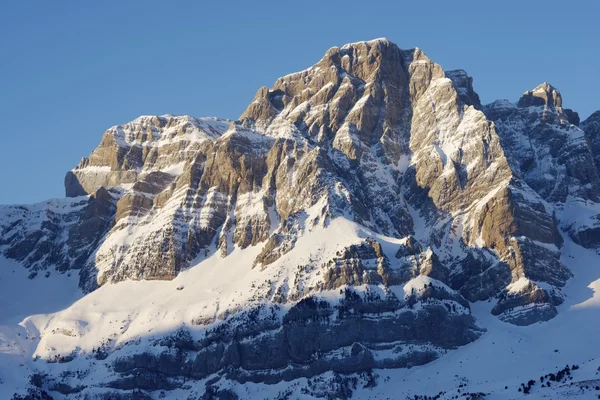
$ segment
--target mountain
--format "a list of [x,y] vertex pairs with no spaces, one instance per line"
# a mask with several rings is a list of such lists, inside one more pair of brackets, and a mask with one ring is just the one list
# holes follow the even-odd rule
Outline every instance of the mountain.
[[[516,104],[503,99],[483,106],[465,70],[445,71],[419,49],[403,50],[384,38],[332,48],[311,68],[279,78],[271,88],[262,87],[238,120],[148,115],[106,130],[98,147],[65,176],[66,197],[32,205],[0,206],[0,288],[9,302],[0,315],[0,392],[7,398],[105,399],[368,398],[511,398],[529,394],[556,398],[594,395],[600,356],[590,345],[599,331],[596,290],[600,285],[600,255],[600,111],[580,123],[578,113],[563,107],[560,91],[546,83],[524,93]],[[436,385],[427,382],[435,371]]]

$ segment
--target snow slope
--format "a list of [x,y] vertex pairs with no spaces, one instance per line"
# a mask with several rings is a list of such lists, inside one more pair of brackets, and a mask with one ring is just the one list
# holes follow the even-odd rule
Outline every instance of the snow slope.
[[28,328],[21,322],[35,314],[51,315],[69,307],[82,296],[78,288],[78,275],[69,276],[55,272],[49,273],[47,277],[38,279],[28,279],[29,271],[17,263],[0,256],[0,366],[0,398],[9,398],[19,388],[26,386],[29,375],[36,370],[31,357],[39,340],[36,328]]
[[[248,262],[260,251],[260,246],[234,250],[227,259],[214,255],[200,262],[171,281],[128,281],[106,285],[84,297],[78,292],[76,279],[63,275],[50,276],[46,279],[28,280],[25,268],[5,259],[1,259],[0,360],[0,398],[7,398],[19,388],[23,388],[28,376],[34,372],[83,370],[93,365],[95,360],[88,356],[103,342],[113,349],[121,349],[119,353],[139,351],[140,346],[152,350],[151,341],[196,318],[215,318],[251,303],[267,277],[277,276],[276,286],[292,276],[297,266],[327,258],[350,243],[358,243],[367,236],[377,238],[388,253],[401,242],[372,232],[343,218],[337,218],[327,227],[315,225],[299,238],[296,249],[266,269],[250,268]],[[434,395],[445,391],[444,399],[465,391],[489,393],[488,399],[520,398],[524,395],[516,390],[520,384],[575,363],[582,368],[573,372],[574,382],[599,380],[600,348],[593,346],[600,334],[600,257],[593,251],[582,248],[566,237],[561,259],[575,274],[564,289],[566,299],[557,317],[547,322],[521,327],[502,322],[490,314],[493,302],[479,302],[472,305],[474,315],[487,332],[475,342],[448,353],[432,363],[412,369],[374,370],[377,384],[374,388],[355,388],[353,398],[400,398],[417,395]],[[280,393],[292,390],[301,399],[300,389],[307,383],[305,378],[293,382],[282,382],[277,385],[221,383],[237,392],[242,398],[275,397]],[[529,398],[591,398],[591,390],[581,391],[578,386],[559,385],[541,388],[538,383],[532,390]],[[113,372],[95,369],[93,374],[82,377],[81,384],[92,385]],[[71,353],[79,354],[72,362],[55,364],[43,361]],[[404,287],[405,294],[413,287],[422,287],[423,275]],[[191,385],[188,391],[202,393],[204,388],[202,380]],[[181,391],[170,392],[170,398],[180,398]],[[315,277],[306,277],[306,286]],[[200,334],[201,327],[196,327],[196,333]]]

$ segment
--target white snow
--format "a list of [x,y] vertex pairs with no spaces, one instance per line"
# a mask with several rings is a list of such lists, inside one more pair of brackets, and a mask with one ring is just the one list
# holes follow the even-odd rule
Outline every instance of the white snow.
[[507,288],[509,292],[514,293],[518,293],[526,289],[531,282],[530,280],[524,277],[521,277],[516,281],[510,284]]
[[[37,369],[83,367],[91,361],[82,356],[68,364],[45,364],[43,360],[31,361],[37,356],[49,359],[74,352],[83,356],[108,338],[112,338],[112,349],[134,341],[133,347],[148,346],[148,340],[185,324],[193,330],[201,331],[203,327],[191,326],[190,321],[195,318],[221,318],[226,313],[252,303],[253,296],[264,280],[276,278],[271,284],[274,288],[292,277],[298,266],[317,264],[334,256],[337,251],[353,243],[359,243],[366,237],[373,237],[380,241],[385,252],[390,256],[403,240],[387,238],[342,218],[336,218],[327,226],[307,226],[307,233],[298,239],[295,249],[267,268],[251,268],[250,263],[261,249],[261,244],[244,250],[235,249],[226,259],[214,255],[183,272],[172,281],[129,281],[106,285],[84,297],[78,292],[76,278],[52,272],[49,278],[26,279],[27,271],[17,264],[4,259],[0,260],[0,305],[0,362],[9,368],[0,368],[0,379],[11,384],[0,384],[0,397],[11,395],[16,386],[23,385],[28,374]],[[355,393],[356,399],[423,394],[433,395],[442,390],[455,392],[459,382],[467,382],[468,390],[490,392],[490,399],[504,399],[508,393],[516,393],[516,387],[522,382],[556,370],[567,364],[582,364],[582,374],[593,376],[600,363],[600,348],[588,345],[595,342],[600,332],[600,257],[595,252],[581,248],[566,237],[561,259],[574,271],[575,276],[564,289],[566,300],[555,320],[526,327],[518,327],[500,321],[489,313],[494,303],[477,303],[471,306],[479,324],[488,329],[483,337],[471,344],[449,352],[436,361],[418,368],[394,370],[377,370],[378,385],[371,389],[358,389]],[[406,295],[429,284],[446,287],[442,283],[420,275],[406,284],[401,290]],[[558,393],[537,387],[529,398],[562,398]],[[244,389],[256,394],[279,387],[251,384]],[[307,287],[319,281],[312,270],[304,279]],[[509,289],[516,292],[529,282],[525,278],[512,284]],[[321,294],[335,302],[337,290]],[[383,383],[387,376],[393,384]],[[376,357],[387,357],[385,351]]]
[[72,169],[72,171],[83,172],[97,173],[101,172],[102,173],[110,172],[112,167],[108,166],[102,166],[90,165],[83,168],[76,168]]
[[161,172],[169,173],[168,174],[177,176],[182,174],[186,163],[185,161],[181,161],[183,162],[176,163],[160,169]]
[[345,44],[345,45],[340,48],[342,49],[348,49],[357,45],[362,44],[372,45],[378,43],[382,43],[389,42],[388,38],[383,37],[379,37],[381,38],[377,38],[370,40],[366,41],[362,41],[351,43]]

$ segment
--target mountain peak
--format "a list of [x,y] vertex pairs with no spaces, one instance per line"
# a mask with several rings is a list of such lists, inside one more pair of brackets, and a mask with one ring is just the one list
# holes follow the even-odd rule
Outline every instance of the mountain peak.
[[558,107],[562,107],[562,98],[559,90],[546,82],[544,82],[531,90],[525,92],[518,102],[518,107],[541,106],[547,106],[551,108]]
[[600,110],[593,112],[583,123],[583,125],[590,124],[588,123],[596,122],[600,124]]
[[382,38],[378,38],[366,41],[360,41],[356,42],[348,43],[342,46],[341,49],[347,49],[361,45],[375,46],[376,45],[396,45],[385,37],[380,37]]
[[[264,87],[259,90],[252,102],[239,118],[245,126],[265,126],[273,119],[278,117],[286,119],[297,127],[311,128],[311,135],[323,138],[332,133],[324,134],[329,130],[335,131],[345,123],[349,126],[356,125],[360,129],[368,122],[374,130],[379,123],[378,131],[383,134],[383,126],[380,119],[376,116],[390,98],[394,104],[389,110],[389,116],[398,114],[392,109],[401,110],[401,103],[412,97],[411,101],[419,97],[433,80],[445,78],[442,68],[433,62],[418,48],[404,50],[385,38],[346,44],[341,47],[330,47],[316,64],[301,71],[286,75],[278,79],[270,88]],[[466,92],[473,92],[467,78],[464,83]],[[479,104],[478,99],[467,103]],[[327,120],[326,126],[320,125]],[[366,107],[367,114],[362,113]]]
[[[554,348],[552,365],[590,360],[589,347],[574,355],[572,343],[596,315],[583,314],[574,326],[570,311],[597,301],[589,288],[600,282],[600,272],[589,267],[600,263],[600,112],[593,115],[579,127],[577,113],[563,108],[559,91],[546,82],[525,93],[518,106],[503,100],[482,108],[471,77],[463,70],[445,71],[417,48],[404,50],[384,38],[333,47],[313,66],[278,79],[271,87],[262,86],[238,121],[182,116],[144,116],[106,130],[97,148],[65,177],[67,197],[30,206],[0,206],[0,297],[12,306],[0,308],[0,398],[6,398],[8,378],[24,372],[19,394],[33,386],[66,395],[59,398],[134,399],[122,390],[134,390],[136,398],[179,398],[183,390],[195,398],[350,398],[378,398],[394,391],[397,397],[432,398],[414,393],[422,384],[394,385],[394,369],[415,367],[446,356],[427,369],[449,365],[440,396],[480,388],[491,377],[478,371],[505,371],[507,362],[525,361],[515,377],[493,375],[499,386],[484,389],[497,399],[506,397],[509,381],[516,384],[547,371],[547,352]],[[71,306],[62,286],[31,296],[61,274],[79,274],[80,299]],[[532,338],[557,325],[565,330],[542,341],[521,339],[525,331]],[[599,356],[574,376],[587,383],[598,364]],[[465,362],[475,362],[456,380],[456,356],[444,355],[452,350]],[[491,316],[512,325],[535,325],[518,331],[490,320]],[[536,386],[536,394],[553,398],[550,386]],[[45,300],[63,296],[66,303],[46,308]],[[29,271],[3,264],[5,258],[23,264]],[[489,347],[485,360],[471,353]],[[571,395],[556,379],[551,387]],[[372,370],[385,370],[386,377],[378,378]],[[547,327],[536,323],[560,318]],[[14,289],[18,273],[24,286]],[[477,339],[480,344],[459,350]]]

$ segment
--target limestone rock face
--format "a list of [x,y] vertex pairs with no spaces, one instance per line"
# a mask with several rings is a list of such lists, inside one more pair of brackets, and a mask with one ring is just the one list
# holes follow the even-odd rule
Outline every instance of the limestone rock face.
[[581,199],[597,201],[600,189],[597,170],[594,165],[591,149],[587,142],[583,131],[569,122],[569,117],[561,107],[562,100],[557,90],[545,83],[524,94],[517,107],[505,101],[495,102],[485,107],[486,115],[494,121],[502,140],[502,146],[509,160],[514,175],[523,180],[545,200],[552,202],[565,202],[568,196],[576,196]]
[[[584,210],[587,218],[583,221],[576,223],[565,221],[565,224],[570,224],[569,233],[573,240],[585,247],[590,248],[600,248],[600,214],[596,208],[590,205]],[[600,172],[600,111],[596,111],[587,119],[581,123],[580,127],[585,133],[585,139],[591,152],[596,170]],[[574,210],[581,212],[581,210]]]
[[[329,371],[348,373],[365,371],[374,368],[400,368],[421,365],[433,360],[448,349],[464,345],[476,339],[482,332],[473,322],[466,310],[468,303],[443,287],[427,284],[405,298],[399,299],[390,293],[385,299],[364,298],[349,289],[343,292],[338,305],[331,306],[328,302],[311,297],[300,300],[281,320],[263,306],[244,313],[245,320],[253,314],[253,324],[238,326],[240,319],[226,321],[217,325],[200,343],[189,339],[183,346],[178,337],[185,336],[179,333],[159,342],[165,352],[158,354],[145,353],[116,358],[113,369],[125,376],[133,376],[147,370],[158,384],[160,376],[202,379],[229,366],[226,378],[241,382],[262,382],[272,384],[278,382],[313,376]],[[187,349],[189,358],[184,362],[172,349]],[[437,301],[443,297],[451,306]],[[154,390],[162,388],[151,386]]]
[[548,83],[544,82],[532,90],[525,92],[518,102],[518,107],[537,107],[539,106],[551,108],[562,108],[562,98],[559,91]]
[[88,158],[83,158],[75,168],[67,173],[65,180],[65,190],[68,198],[92,193],[101,186],[106,188],[134,184],[142,177],[155,171],[159,171],[171,175],[178,175],[186,161],[194,157],[195,153],[201,152],[206,145],[219,136],[227,129],[228,121],[214,118],[177,117],[167,115],[163,116],[142,116],[127,124],[115,126],[105,132],[99,145]]
[[[562,243],[559,226],[567,227],[568,221],[557,220],[558,207],[598,200],[600,185],[592,154],[581,130],[570,123],[574,115],[563,110],[560,92],[546,83],[524,94],[517,106],[502,100],[482,108],[471,79],[463,70],[445,72],[419,49],[403,50],[384,39],[331,48],[314,67],[278,79],[271,88],[262,87],[238,121],[173,116],[145,117],[108,129],[97,148],[65,177],[67,196],[88,195],[101,187],[111,192],[106,228],[85,241],[94,251],[61,269],[82,268],[82,286],[89,291],[101,284],[129,279],[171,279],[193,262],[216,252],[225,258],[235,247],[263,246],[253,265],[263,269],[293,249],[298,238],[316,226],[327,226],[330,220],[343,215],[382,235],[413,238],[394,252],[411,267],[395,271],[384,256],[373,257],[371,244],[356,248],[357,256],[343,255],[324,276],[324,287],[332,288],[347,284],[401,283],[422,273],[446,283],[470,299],[485,299],[500,293],[506,284],[530,276],[560,288],[570,274],[557,260],[524,256],[543,253],[546,245],[559,249]],[[569,235],[583,245],[595,245],[595,226],[569,225]],[[23,260],[29,257],[29,247],[5,238],[7,256]],[[469,283],[485,276],[491,280],[484,290]],[[539,271],[558,271],[552,279]],[[594,118],[584,124],[594,130]],[[377,258],[377,267],[364,267]]]
[[[559,215],[561,221],[556,221],[569,235],[574,241],[586,247],[597,247],[599,244],[595,233],[598,228],[598,215],[593,204],[598,203],[600,192],[600,182],[594,154],[594,116],[590,117],[589,130],[592,134],[586,133],[571,122],[578,122],[578,117],[574,118],[573,111],[562,109],[562,99],[558,90],[545,83],[525,93],[516,106],[505,101],[498,101],[486,106],[484,110],[487,116],[494,121],[502,141],[502,146],[511,166],[514,176],[523,182],[540,196],[538,210],[546,209],[546,215]],[[544,226],[547,233],[554,231],[558,239],[558,231],[550,226],[551,222],[544,223],[532,215],[528,218],[531,222],[530,226],[539,231],[539,227]],[[557,242],[550,240],[540,240],[547,243]],[[527,234],[531,239],[538,240],[534,236]],[[524,200],[532,197],[525,195]]]
[[600,169],[600,111],[596,111],[591,115],[586,120],[581,123],[581,128],[585,133],[589,143],[592,153],[594,157],[594,162],[597,169]]
[[[502,99],[482,107],[471,78],[463,70],[445,71],[418,49],[404,50],[383,38],[331,48],[313,67],[279,78],[270,88],[262,87],[237,121],[173,116],[145,117],[106,130],[98,148],[65,176],[66,198],[32,206],[0,206],[0,253],[32,270],[79,270],[81,288],[88,293],[105,284],[131,280],[172,280],[189,267],[200,268],[217,259],[231,260],[242,251],[244,271],[269,277],[263,283],[248,282],[250,296],[242,306],[219,309],[218,292],[215,310],[190,321],[205,335],[199,340],[166,336],[156,343],[165,353],[132,352],[111,360],[113,370],[120,376],[105,386],[120,389],[173,389],[170,379],[202,379],[216,373],[238,381],[273,382],[313,376],[326,371],[357,372],[374,368],[405,367],[429,362],[448,350],[476,340],[482,332],[471,314],[469,302],[493,300],[492,314],[507,322],[523,326],[553,318],[562,299],[561,289],[572,274],[560,261],[565,240],[590,248],[600,247],[600,113],[595,113],[580,125],[577,113],[564,108],[560,91],[545,83],[525,93],[516,105]],[[314,240],[315,232],[331,232],[327,248]],[[332,230],[340,220],[348,223],[347,230]],[[350,226],[360,234],[346,235]],[[291,264],[296,273],[286,277]]]
[[[387,285],[391,284],[389,277],[390,267],[390,263],[386,256],[383,252],[379,243],[368,238],[364,243],[348,247],[337,257],[327,266],[324,277],[325,289],[336,289],[342,286],[348,285],[377,284],[384,283]],[[401,280],[399,283],[405,282],[407,280]]]
[[463,70],[455,70],[451,71],[446,71],[445,73],[447,77],[451,79],[458,92],[459,95],[462,102],[468,105],[470,105],[477,109],[481,109],[482,107],[478,94],[475,91],[473,87],[473,78],[467,75],[467,72]]
[[[11,206],[0,206],[0,247],[5,257],[17,260],[30,269],[32,278],[40,272],[54,269],[61,272],[69,270],[81,270],[86,265],[103,238],[114,224],[114,215],[116,208],[116,199],[114,194],[101,187],[91,196],[51,200],[33,205]],[[86,274],[82,270],[82,277]]]

